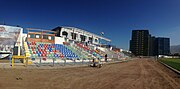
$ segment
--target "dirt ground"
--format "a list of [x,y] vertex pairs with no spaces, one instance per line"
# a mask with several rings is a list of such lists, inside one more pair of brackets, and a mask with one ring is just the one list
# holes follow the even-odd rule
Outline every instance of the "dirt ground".
[[50,69],[0,69],[0,89],[180,89],[180,75],[178,75],[173,72],[156,61],[149,59],[137,59],[132,61],[121,63],[111,64],[105,65],[101,68],[84,67],[76,68],[70,68]]

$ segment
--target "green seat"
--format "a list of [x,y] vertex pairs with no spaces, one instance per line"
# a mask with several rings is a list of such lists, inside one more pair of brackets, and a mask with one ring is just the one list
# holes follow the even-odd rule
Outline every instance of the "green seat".
[[30,49],[30,54],[33,54],[31,50]]
[[32,55],[30,56],[34,58],[36,56],[34,54],[30,54]]
[[56,58],[53,58],[54,61],[56,61]]
[[46,55],[49,57],[52,57],[51,54]]

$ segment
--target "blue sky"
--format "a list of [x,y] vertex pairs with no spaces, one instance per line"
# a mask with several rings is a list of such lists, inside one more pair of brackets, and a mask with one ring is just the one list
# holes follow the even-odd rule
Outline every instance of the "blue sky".
[[15,25],[19,25],[25,28],[29,27],[34,28],[52,29],[58,26],[71,26],[81,28],[94,33],[99,34],[103,31],[105,34],[104,36],[112,40],[112,43],[121,48],[128,49],[129,47],[129,41],[131,38],[131,31],[134,29],[148,29],[152,35],[157,36],[170,37],[171,41],[171,45],[176,45],[180,44],[180,4],[180,0],[0,0],[0,23],[3,23],[5,21],[6,24]]

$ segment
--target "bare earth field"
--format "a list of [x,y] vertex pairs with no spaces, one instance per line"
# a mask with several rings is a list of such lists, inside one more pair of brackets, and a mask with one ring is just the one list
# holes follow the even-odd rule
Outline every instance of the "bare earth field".
[[101,68],[84,67],[74,68],[70,68],[50,69],[0,69],[0,89],[180,89],[180,76],[176,74],[159,63],[153,60],[147,59],[137,59],[132,61],[121,63],[117,63],[113,64],[105,65]]

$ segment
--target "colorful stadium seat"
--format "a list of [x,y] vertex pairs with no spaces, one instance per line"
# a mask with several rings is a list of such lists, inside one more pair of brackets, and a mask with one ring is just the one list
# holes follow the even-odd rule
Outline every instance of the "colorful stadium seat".
[[69,59],[78,58],[78,56],[70,50],[63,45],[59,44],[42,43],[39,42],[27,42],[27,45],[29,49],[29,53],[30,53],[32,58],[40,57],[43,58],[67,58]]

